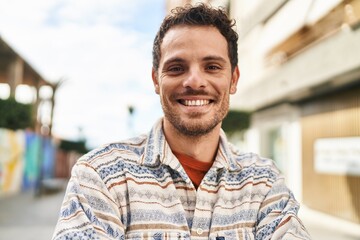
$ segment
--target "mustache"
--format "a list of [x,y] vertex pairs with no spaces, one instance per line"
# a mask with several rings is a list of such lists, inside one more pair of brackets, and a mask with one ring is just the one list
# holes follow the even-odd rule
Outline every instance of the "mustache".
[[212,95],[208,92],[204,90],[197,90],[189,88],[187,89],[184,90],[186,91],[181,91],[183,92],[173,94],[172,97],[175,98],[175,99],[184,97],[189,96],[199,96],[199,95],[204,96],[208,96]]

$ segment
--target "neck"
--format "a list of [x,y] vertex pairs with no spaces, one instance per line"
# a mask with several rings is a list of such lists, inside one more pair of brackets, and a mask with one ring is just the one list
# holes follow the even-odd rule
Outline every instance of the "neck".
[[199,136],[189,136],[182,133],[177,130],[171,123],[164,119],[163,126],[165,136],[168,143],[171,149],[176,152],[187,155],[200,161],[207,162],[212,162],[216,155],[218,147],[220,136],[220,132],[221,124],[220,124],[207,134]]

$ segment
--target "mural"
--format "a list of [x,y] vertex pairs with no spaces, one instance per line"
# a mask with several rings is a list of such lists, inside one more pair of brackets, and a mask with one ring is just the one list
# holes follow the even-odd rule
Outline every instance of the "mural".
[[10,193],[20,191],[21,187],[22,175],[24,163],[23,157],[25,148],[25,140],[23,131],[13,131],[5,129],[0,129],[0,193]]
[[15,193],[24,190],[38,188],[40,179],[51,178],[54,176],[55,155],[55,146],[51,139],[43,137],[29,131],[13,131],[6,129],[0,129],[0,195],[2,194]]

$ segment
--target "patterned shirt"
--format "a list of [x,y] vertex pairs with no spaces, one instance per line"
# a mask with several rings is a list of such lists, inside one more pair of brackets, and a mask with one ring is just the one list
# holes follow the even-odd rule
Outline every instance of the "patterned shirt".
[[285,186],[283,178],[271,160],[265,159],[251,153],[241,153],[227,141],[225,134],[221,130],[218,151],[213,164],[196,190],[182,166],[172,152],[165,138],[161,119],[148,134],[122,142],[110,144],[90,152],[79,159],[73,169],[54,234],[53,239],[154,239],[158,240],[169,239],[211,239],[215,240],[246,239],[311,239],[297,216],[299,206],[290,190]]

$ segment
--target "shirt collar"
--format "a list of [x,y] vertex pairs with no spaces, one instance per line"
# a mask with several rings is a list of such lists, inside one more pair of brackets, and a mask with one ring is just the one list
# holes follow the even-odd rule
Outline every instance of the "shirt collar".
[[238,161],[236,160],[236,156],[237,156],[235,147],[229,142],[228,141],[225,133],[221,128],[220,133],[220,138],[218,151],[217,155],[215,159],[215,164],[217,164],[217,163],[221,164],[230,171],[238,171],[242,168]]
[[[142,156],[140,164],[151,167],[155,167],[161,164],[165,164],[169,166],[173,169],[179,169],[180,164],[172,152],[165,138],[163,130],[163,118],[160,118],[155,124],[149,133],[146,145]],[[215,158],[214,167],[220,168],[224,168],[224,167],[230,171],[237,171],[241,169],[240,164],[236,160],[236,156],[234,153],[234,147],[229,143],[222,129],[220,132],[220,137],[219,146],[217,154]]]

